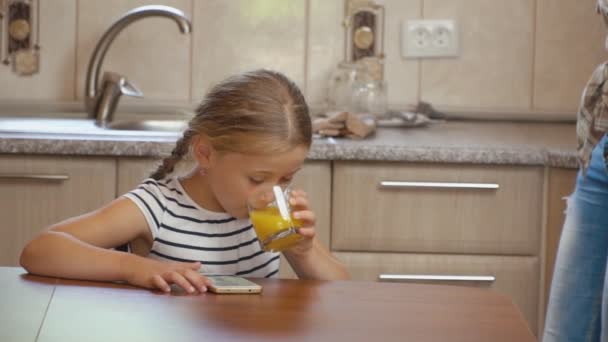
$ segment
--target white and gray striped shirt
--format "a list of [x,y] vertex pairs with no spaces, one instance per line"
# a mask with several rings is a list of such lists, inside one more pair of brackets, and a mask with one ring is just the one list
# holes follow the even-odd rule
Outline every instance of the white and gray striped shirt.
[[280,261],[279,254],[262,251],[250,221],[246,219],[237,219],[226,213],[211,212],[197,205],[184,190],[177,178],[159,180],[147,179],[136,189],[124,195],[135,203],[146,218],[153,240],[149,257],[156,259],[190,262],[201,261],[203,273],[210,274],[235,275],[247,277],[277,277]]

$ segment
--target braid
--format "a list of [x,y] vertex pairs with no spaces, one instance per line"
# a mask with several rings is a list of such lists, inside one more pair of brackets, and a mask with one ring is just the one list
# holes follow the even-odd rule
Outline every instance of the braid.
[[163,159],[161,164],[149,177],[157,180],[161,180],[168,174],[173,172],[177,163],[182,160],[184,155],[188,152],[191,138],[196,132],[188,128],[184,133],[182,137],[176,142],[176,145],[172,151],[170,156]]
[[301,92],[293,82],[281,73],[268,70],[256,70],[229,78],[213,87],[198,106],[185,131],[176,144],[170,155],[166,157],[149,177],[159,181],[174,172],[178,164],[188,153],[194,137],[199,136],[204,137],[209,146],[219,153],[232,152],[248,154],[259,153],[287,152],[297,146],[311,146],[312,130],[308,107]]

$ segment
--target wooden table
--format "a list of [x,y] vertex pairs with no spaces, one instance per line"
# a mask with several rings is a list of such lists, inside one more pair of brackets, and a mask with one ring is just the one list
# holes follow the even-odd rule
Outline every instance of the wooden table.
[[226,341],[230,340],[391,341],[494,341],[525,342],[535,340],[522,315],[508,298],[488,289],[433,285],[337,281],[333,282],[285,280],[255,280],[265,287],[261,295],[217,295],[213,294],[191,295],[165,294],[113,283],[75,281],[27,275],[22,268],[0,268],[0,279],[3,289],[0,293],[0,341],[147,341]]

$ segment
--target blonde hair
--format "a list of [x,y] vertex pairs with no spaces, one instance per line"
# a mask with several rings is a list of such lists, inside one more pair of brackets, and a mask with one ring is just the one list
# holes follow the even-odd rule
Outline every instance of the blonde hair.
[[268,70],[256,70],[231,77],[213,87],[196,111],[196,115],[190,121],[187,128],[171,153],[150,177],[159,180],[174,171],[176,165],[189,152],[192,138],[199,134],[207,138],[213,148],[220,153],[231,152],[250,154],[265,154],[286,152],[298,146],[311,146],[312,130],[308,107],[300,90],[294,83],[281,73]]

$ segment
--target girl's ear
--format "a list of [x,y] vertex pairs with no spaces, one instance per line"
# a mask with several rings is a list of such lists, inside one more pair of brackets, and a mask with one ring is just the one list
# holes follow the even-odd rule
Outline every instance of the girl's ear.
[[214,149],[206,138],[200,135],[195,135],[192,140],[192,145],[193,155],[196,160],[198,164],[201,168],[206,169],[210,168],[213,162],[214,158]]

